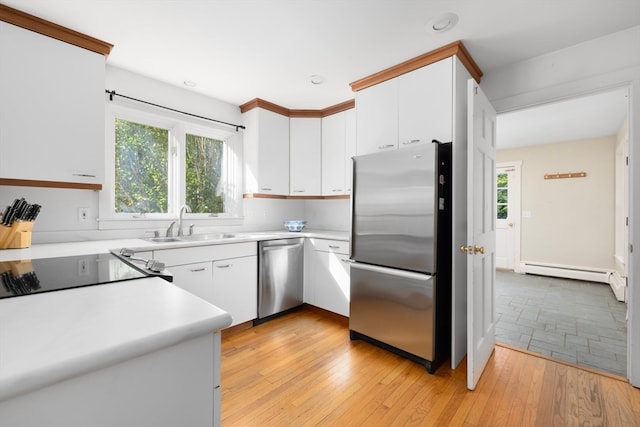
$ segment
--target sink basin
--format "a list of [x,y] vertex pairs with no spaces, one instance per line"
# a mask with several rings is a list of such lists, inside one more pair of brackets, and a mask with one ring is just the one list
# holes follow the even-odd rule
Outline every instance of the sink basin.
[[173,237],[155,237],[148,239],[151,241],[160,243],[167,242],[175,242],[182,241],[182,239],[181,238]]
[[210,234],[196,234],[192,235],[182,236],[181,239],[185,241],[197,241],[216,240],[221,239],[238,237],[238,235],[233,233],[214,233]]

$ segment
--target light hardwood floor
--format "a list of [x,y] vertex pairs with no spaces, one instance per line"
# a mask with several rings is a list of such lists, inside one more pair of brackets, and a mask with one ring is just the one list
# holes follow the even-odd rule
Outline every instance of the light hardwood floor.
[[520,352],[513,349],[497,346],[475,391],[467,391],[465,361],[456,371],[444,366],[431,376],[421,366],[364,342],[350,341],[347,322],[308,307],[253,328],[222,334],[222,426],[454,426],[640,426],[640,390],[629,385],[626,381]]

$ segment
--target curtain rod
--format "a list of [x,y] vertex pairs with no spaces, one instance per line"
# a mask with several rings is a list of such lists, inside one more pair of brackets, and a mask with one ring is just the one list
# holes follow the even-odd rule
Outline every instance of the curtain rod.
[[237,133],[239,129],[246,129],[246,127],[242,125],[238,125],[198,115],[182,111],[168,107],[149,102],[117,93],[114,89],[112,91],[105,89],[105,93],[109,94],[109,100],[112,101],[114,96],[117,96],[145,104],[175,112],[193,117],[210,121],[229,126],[234,127]]

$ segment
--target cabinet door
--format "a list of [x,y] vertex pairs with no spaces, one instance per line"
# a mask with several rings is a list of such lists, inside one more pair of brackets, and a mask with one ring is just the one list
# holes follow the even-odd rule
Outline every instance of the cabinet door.
[[321,195],[321,118],[290,118],[290,195]]
[[212,282],[213,278],[211,262],[198,263],[175,266],[168,268],[174,277],[173,283],[177,286],[205,300],[210,303],[215,304],[213,288]]
[[357,153],[360,155],[388,149],[396,149],[398,144],[398,84],[397,79],[391,79],[359,91],[356,98],[357,132]]
[[327,116],[322,119],[322,195],[338,195],[345,194],[346,150],[345,142],[346,132],[346,112],[341,112]]
[[226,311],[232,316],[232,322],[231,326],[255,319],[257,315],[257,256],[245,257],[213,261],[213,304]]
[[345,182],[346,194],[351,194],[352,190],[353,168],[353,164],[352,157],[356,156],[356,113],[355,109],[350,109],[345,112],[345,152],[346,150],[345,166],[346,170],[345,175]]
[[329,311],[335,312],[344,316],[349,316],[350,285],[349,275],[350,263],[346,261],[347,255],[329,252],[317,251],[316,262],[311,265],[312,286],[314,294],[314,305]]
[[263,193],[285,195],[289,195],[289,118],[285,116],[266,110],[259,109],[258,133],[259,161],[259,174],[258,178],[259,192]]
[[400,148],[422,143],[431,143],[434,138],[442,142],[448,142],[452,141],[453,63],[453,58],[450,57],[398,77],[398,135]]
[[0,177],[7,178],[93,183],[101,183],[104,178],[104,94],[105,60],[102,55],[6,23],[0,22],[0,147]]
[[308,259],[308,285],[306,289],[310,295],[305,297],[305,301],[316,306],[345,316],[349,316],[350,284],[350,262],[348,261],[349,243],[347,242],[322,239],[309,239],[309,251],[305,253]]

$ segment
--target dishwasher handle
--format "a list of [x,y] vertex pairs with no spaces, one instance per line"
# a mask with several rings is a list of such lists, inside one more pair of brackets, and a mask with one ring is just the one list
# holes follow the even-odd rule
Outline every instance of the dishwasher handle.
[[273,245],[271,246],[263,246],[261,250],[265,252],[268,252],[276,250],[291,250],[299,248],[303,246],[303,244],[301,243],[296,243],[294,244]]

